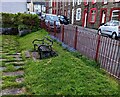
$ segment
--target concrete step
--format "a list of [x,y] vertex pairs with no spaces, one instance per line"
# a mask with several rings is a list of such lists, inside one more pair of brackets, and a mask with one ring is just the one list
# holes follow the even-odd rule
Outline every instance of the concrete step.
[[2,90],[0,94],[2,95],[0,96],[5,95],[18,95],[26,93],[25,92],[25,88],[13,88],[11,89],[6,89]]
[[23,75],[24,73],[24,71],[16,71],[14,72],[3,72],[3,74],[1,75],[6,76],[14,76]]

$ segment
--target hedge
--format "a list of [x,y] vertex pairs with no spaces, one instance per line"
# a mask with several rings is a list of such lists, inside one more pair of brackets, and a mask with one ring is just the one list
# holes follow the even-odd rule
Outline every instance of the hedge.
[[5,28],[9,28],[13,27],[14,28],[18,28],[18,30],[19,30],[25,29],[26,31],[26,29],[34,31],[33,30],[36,31],[34,30],[38,30],[39,26],[39,23],[40,21],[37,15],[30,14],[16,13],[18,14],[5,13],[1,13],[2,15],[2,27]]

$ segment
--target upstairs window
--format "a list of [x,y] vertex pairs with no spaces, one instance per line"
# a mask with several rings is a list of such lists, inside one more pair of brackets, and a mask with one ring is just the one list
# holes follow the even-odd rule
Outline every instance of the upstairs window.
[[69,0],[68,1],[68,5],[70,5],[71,1]]
[[103,4],[108,4],[108,0],[103,0]]
[[84,5],[87,6],[88,4],[88,0],[84,0]]
[[77,4],[80,5],[81,4],[81,0],[77,0]]
[[73,0],[73,6],[77,5],[76,4],[76,0]]
[[95,4],[96,2],[96,0],[92,0],[92,4]]
[[115,4],[116,3],[120,2],[120,0],[115,0]]
[[92,8],[90,11],[90,15],[89,22],[91,23],[95,23],[96,22],[97,10],[96,8]]

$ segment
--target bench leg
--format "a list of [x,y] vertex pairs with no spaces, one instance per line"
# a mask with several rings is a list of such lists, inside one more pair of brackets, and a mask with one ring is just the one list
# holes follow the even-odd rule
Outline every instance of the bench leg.
[[42,52],[40,52],[39,55],[40,55],[40,59],[42,59]]
[[52,54],[52,51],[50,51],[50,56],[54,56]]

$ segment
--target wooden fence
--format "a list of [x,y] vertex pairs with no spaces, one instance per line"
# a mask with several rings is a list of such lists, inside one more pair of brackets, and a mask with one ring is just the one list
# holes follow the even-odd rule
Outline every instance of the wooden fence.
[[85,56],[97,61],[99,64],[100,62],[100,67],[106,70],[106,72],[120,80],[120,41],[116,40],[106,37],[100,36],[96,34],[92,31],[85,28],[72,25],[62,25],[59,33],[56,32],[56,27],[53,28],[55,29],[51,31],[50,29],[49,22],[48,25],[47,24],[46,26],[44,21],[41,21],[40,27],[45,29],[52,35],[53,35],[63,42],[71,47],[75,48],[77,50],[82,54],[85,55]]

